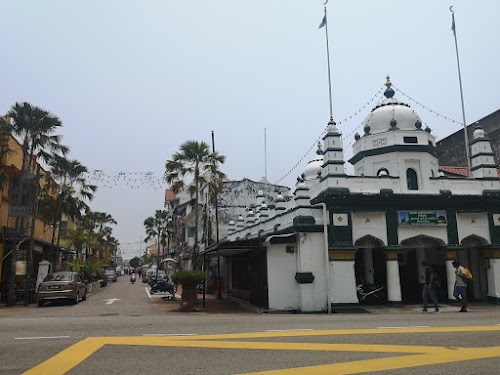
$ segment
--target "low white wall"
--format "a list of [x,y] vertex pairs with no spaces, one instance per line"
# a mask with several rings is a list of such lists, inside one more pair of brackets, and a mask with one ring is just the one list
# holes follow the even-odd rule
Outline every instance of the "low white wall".
[[298,284],[295,279],[295,274],[297,271],[297,251],[294,253],[286,253],[286,244],[277,244],[267,247],[268,286],[268,301],[270,310],[297,310],[299,307],[299,293]]

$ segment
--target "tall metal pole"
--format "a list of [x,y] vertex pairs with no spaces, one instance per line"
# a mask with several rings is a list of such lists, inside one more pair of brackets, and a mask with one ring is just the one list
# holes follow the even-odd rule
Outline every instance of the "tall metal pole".
[[[215,210],[216,232],[216,242],[218,245],[219,241],[219,230],[218,209],[218,195],[216,192],[215,197]],[[217,274],[218,284],[217,295],[217,299],[222,299],[222,288],[220,280],[220,256],[218,256],[217,259]],[[212,148],[213,152],[215,152],[214,131],[211,132],[212,140]]]
[[468,173],[468,178],[472,178],[471,173],[471,162],[470,157],[469,142],[467,130],[467,125],[466,121],[464,100],[463,93],[461,74],[459,55],[457,39],[453,6],[450,6],[450,11],[452,14],[452,29],[454,36],[457,64],[459,82],[461,101],[462,112],[463,120],[464,134],[466,154]]
[[327,16],[327,12],[326,5],[328,2],[328,0],[324,1],[324,16],[323,20],[320,25],[319,28],[325,27],[326,41],[327,60],[328,74],[329,99],[330,120],[333,120],[333,106],[332,95],[331,72],[330,55],[329,46],[328,27]]

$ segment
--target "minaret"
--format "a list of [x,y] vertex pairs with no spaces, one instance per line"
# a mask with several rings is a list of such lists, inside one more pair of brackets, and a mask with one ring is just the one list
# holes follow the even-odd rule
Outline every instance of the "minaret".
[[311,197],[310,198],[309,188],[305,182],[300,178],[298,178],[298,181],[296,185],[295,196],[294,200],[297,206],[310,205],[310,201]]
[[334,176],[345,175],[345,164],[343,151],[341,138],[341,134],[338,130],[334,121],[330,120],[327,127],[327,132],[323,139],[324,143],[323,160],[322,168],[324,169],[323,176]]
[[486,135],[479,123],[475,123],[473,134],[473,139],[470,143],[471,151],[471,178],[479,178],[498,179],[497,170],[491,145],[489,138]]
[[243,229],[244,227],[244,219],[242,215],[239,215],[238,219],[237,220],[236,227],[236,231],[239,231]]
[[255,223],[255,215],[252,209],[249,209],[246,216],[246,227],[249,227],[254,225]]
[[276,216],[286,211],[286,200],[281,193],[279,194],[278,194],[275,200],[275,214]]

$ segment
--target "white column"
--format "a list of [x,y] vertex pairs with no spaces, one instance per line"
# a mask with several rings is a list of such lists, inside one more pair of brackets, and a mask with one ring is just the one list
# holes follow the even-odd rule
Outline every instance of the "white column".
[[387,296],[388,298],[388,302],[402,302],[402,297],[400,281],[399,265],[397,259],[386,259],[387,277],[387,282],[388,292]]
[[488,259],[488,263],[489,267],[487,268],[488,290],[488,296],[493,298],[500,299],[500,259],[495,259],[491,258],[493,259]]
[[425,276],[425,267],[422,266],[422,261],[425,260],[425,249],[423,248],[418,248],[416,251],[416,257],[418,273],[418,279],[420,284],[425,284],[426,279]]
[[455,269],[452,264],[453,260],[446,260],[446,272],[447,282],[448,296],[448,300],[454,300],[453,292],[456,278]]
[[364,282],[368,284],[374,284],[374,277],[373,260],[373,256],[372,249],[370,248],[364,248],[363,251],[364,274]]
[[331,261],[331,280],[332,302],[335,304],[344,304],[359,303],[357,296],[355,275],[354,266],[354,260],[344,260],[340,261]]

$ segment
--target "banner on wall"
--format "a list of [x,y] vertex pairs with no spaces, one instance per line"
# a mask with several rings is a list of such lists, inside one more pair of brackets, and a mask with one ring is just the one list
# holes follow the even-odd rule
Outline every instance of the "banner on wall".
[[399,225],[405,226],[403,225],[430,226],[447,226],[447,218],[445,210],[436,210],[434,211],[398,211],[398,219]]

